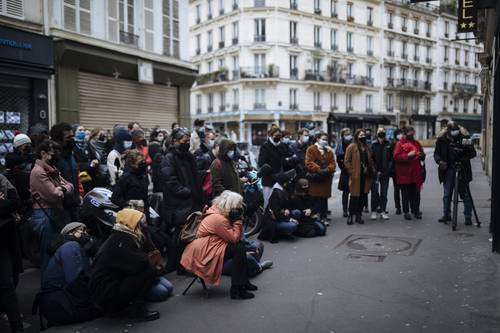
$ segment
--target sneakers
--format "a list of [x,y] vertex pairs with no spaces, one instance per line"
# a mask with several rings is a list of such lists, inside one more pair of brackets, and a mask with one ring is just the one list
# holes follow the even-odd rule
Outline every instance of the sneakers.
[[383,220],[389,220],[389,216],[387,212],[383,212],[382,214],[381,212],[381,216]]
[[378,216],[379,215],[375,212],[372,212],[370,218],[372,220],[377,220]]
[[451,216],[448,216],[446,215],[442,217],[437,221],[440,223],[447,223],[451,221]]
[[273,265],[273,261],[269,260],[265,260],[260,263],[261,271],[263,271],[272,267]]

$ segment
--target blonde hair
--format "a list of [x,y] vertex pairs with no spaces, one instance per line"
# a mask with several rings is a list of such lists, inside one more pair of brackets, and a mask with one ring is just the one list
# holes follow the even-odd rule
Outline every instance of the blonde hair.
[[217,197],[212,200],[212,205],[219,209],[222,215],[228,216],[231,209],[241,208],[243,205],[243,198],[240,194],[231,191],[225,190]]

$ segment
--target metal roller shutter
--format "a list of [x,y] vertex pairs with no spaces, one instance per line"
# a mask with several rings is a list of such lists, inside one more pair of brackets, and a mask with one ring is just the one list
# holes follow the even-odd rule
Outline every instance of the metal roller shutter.
[[135,81],[120,79],[83,72],[79,72],[80,116],[80,123],[88,129],[99,127],[110,129],[116,124],[126,124],[133,121],[138,121],[145,130],[157,127],[164,128],[170,128],[171,124],[178,121],[178,111],[177,88],[158,85],[141,84]]

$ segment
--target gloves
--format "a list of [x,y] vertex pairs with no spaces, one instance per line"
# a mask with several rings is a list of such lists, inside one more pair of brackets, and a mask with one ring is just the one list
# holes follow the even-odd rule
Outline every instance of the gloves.
[[442,170],[446,170],[447,168],[447,162],[441,161],[439,163],[439,169]]

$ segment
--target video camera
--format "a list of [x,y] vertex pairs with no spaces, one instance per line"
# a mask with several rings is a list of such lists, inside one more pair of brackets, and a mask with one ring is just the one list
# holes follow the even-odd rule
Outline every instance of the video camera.
[[468,138],[462,138],[461,140],[454,142],[453,141],[450,145],[454,156],[454,160],[457,162],[462,162],[466,161],[470,159],[469,155],[467,152],[474,148],[472,139]]

